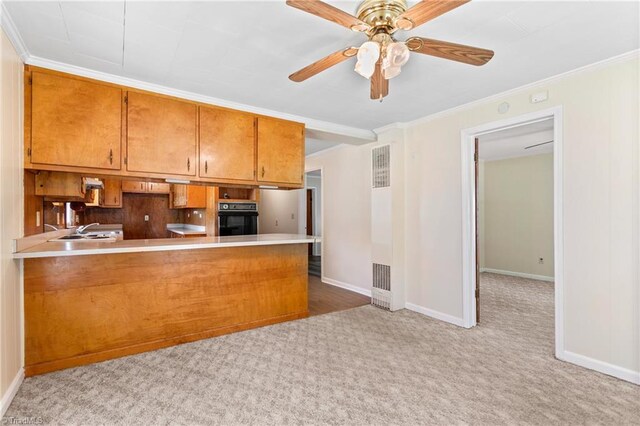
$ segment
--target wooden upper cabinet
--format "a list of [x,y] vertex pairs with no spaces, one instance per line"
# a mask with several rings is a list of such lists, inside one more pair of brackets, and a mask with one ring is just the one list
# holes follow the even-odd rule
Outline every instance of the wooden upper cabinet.
[[131,172],[142,172],[175,175],[196,176],[197,134],[197,107],[194,103],[184,102],[159,96],[136,92],[127,92],[127,170]]
[[47,165],[120,170],[121,166],[122,110],[122,88],[54,74],[32,71],[31,76],[31,107],[30,124],[31,142],[31,163]]
[[199,144],[200,152],[199,177],[225,179],[251,182],[255,182],[255,123],[256,119],[253,115],[237,111],[205,107],[200,106],[199,111]]
[[257,146],[257,180],[260,182],[280,184],[303,185],[304,164],[304,124],[264,117],[258,117]]

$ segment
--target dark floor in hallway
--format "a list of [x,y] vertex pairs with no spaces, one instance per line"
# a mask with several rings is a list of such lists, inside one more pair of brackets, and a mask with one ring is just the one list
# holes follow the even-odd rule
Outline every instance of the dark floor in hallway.
[[319,277],[321,277],[321,256],[309,256],[308,261],[308,271],[309,275],[313,275]]
[[314,316],[348,309],[369,304],[371,299],[366,296],[334,286],[328,284],[322,283],[318,276],[309,275],[309,315]]

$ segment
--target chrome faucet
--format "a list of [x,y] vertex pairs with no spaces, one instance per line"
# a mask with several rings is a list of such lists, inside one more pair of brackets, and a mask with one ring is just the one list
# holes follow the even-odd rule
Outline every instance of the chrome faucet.
[[45,229],[46,228],[50,228],[54,231],[58,231],[59,229],[56,227],[52,225],[48,224],[44,224]]
[[101,225],[98,223],[93,223],[86,225],[77,227],[75,231],[77,234],[81,234],[89,228],[95,225]]

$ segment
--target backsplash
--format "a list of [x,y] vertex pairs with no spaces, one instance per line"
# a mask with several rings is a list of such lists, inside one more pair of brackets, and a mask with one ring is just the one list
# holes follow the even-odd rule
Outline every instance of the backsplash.
[[[103,224],[122,224],[125,239],[138,239],[167,238],[166,224],[171,223],[182,223],[186,215],[181,209],[169,209],[169,196],[162,194],[145,194],[123,193],[123,208],[108,209],[104,208],[87,208],[80,216],[81,223],[86,224],[95,222]],[[145,221],[145,215],[149,215],[149,220]],[[202,212],[204,218],[204,209]]]
[[184,214],[183,221],[179,223],[201,226],[205,226],[206,209],[198,209],[194,210],[190,209],[184,209],[182,213]]

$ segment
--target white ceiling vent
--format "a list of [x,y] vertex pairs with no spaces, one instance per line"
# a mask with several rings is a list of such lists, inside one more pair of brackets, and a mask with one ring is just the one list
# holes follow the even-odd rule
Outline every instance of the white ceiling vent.
[[372,188],[378,188],[389,187],[391,183],[390,180],[390,144],[372,149]]

